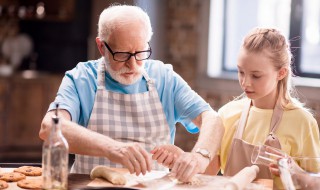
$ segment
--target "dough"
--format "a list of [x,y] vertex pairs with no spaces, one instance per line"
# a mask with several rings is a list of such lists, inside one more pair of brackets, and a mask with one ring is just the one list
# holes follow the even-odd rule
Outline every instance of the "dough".
[[126,183],[126,178],[120,173],[113,170],[108,167],[99,165],[99,166],[94,167],[91,171],[90,176],[91,179],[100,178],[106,179],[108,181],[115,185],[125,185]]
[[196,176],[192,177],[190,181],[186,182],[183,182],[176,179],[169,174],[168,176],[171,181],[174,182],[175,182],[180,185],[186,185],[184,184],[195,186],[199,186],[203,184],[202,180],[201,180],[197,177]]

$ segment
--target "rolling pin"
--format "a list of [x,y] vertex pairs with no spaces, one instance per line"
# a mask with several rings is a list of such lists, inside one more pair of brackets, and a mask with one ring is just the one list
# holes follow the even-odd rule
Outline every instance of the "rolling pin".
[[228,190],[242,190],[250,183],[255,179],[259,171],[259,167],[255,165],[253,165],[249,167],[246,167],[240,171],[235,175],[229,179],[229,182],[225,185],[225,189]]

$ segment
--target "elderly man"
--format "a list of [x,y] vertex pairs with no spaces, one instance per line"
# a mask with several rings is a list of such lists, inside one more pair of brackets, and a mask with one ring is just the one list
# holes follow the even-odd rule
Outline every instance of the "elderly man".
[[59,102],[61,108],[60,113],[62,117],[62,132],[68,141],[70,152],[77,154],[71,172],[82,173],[89,173],[95,165],[106,165],[112,167],[126,167],[131,173],[144,174],[152,169],[163,169],[156,162],[152,163],[150,151],[156,146],[174,143],[175,125],[178,121],[183,124],[188,131],[194,132],[200,128],[200,137],[195,147],[198,151],[187,155],[193,168],[181,168],[181,172],[189,176],[204,171],[208,164],[210,155],[214,155],[218,149],[223,133],[223,128],[216,114],[204,100],[188,86],[186,82],[176,73],[172,69],[172,65],[166,65],[159,61],[149,60],[152,50],[149,44],[152,34],[152,29],[149,17],[143,10],[136,6],[116,5],[105,9],[100,16],[98,26],[98,35],[96,43],[102,58],[95,60],[80,63],[70,71],[66,72],[54,102],[50,105],[49,109],[42,122],[39,136],[45,140],[48,136],[55,103]]

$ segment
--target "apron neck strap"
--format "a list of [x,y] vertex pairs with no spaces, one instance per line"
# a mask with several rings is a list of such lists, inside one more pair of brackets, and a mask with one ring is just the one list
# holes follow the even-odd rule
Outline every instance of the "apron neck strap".
[[155,90],[154,89],[154,85],[155,83],[153,79],[151,79],[145,70],[146,69],[142,69],[142,74],[145,79],[146,79],[147,83],[147,87],[149,91]]
[[[269,130],[269,134],[273,134],[277,129],[279,125],[282,118],[283,113],[283,109],[281,105],[280,98],[278,97],[272,116]],[[242,139],[243,134],[247,120],[249,114],[250,108],[252,104],[252,100],[250,99],[245,105],[242,112],[237,129],[235,134],[235,138]],[[279,95],[280,97],[280,92]]]
[[247,118],[249,114],[250,108],[252,103],[251,98],[250,100],[246,102],[241,115],[237,129],[235,134],[235,138],[242,139],[243,132],[246,124]]
[[[279,97],[278,97],[274,110],[272,116],[270,127],[270,134],[273,134],[277,129],[279,125],[282,118],[283,113],[284,111],[281,105],[281,102]],[[279,95],[280,97],[280,94]]]
[[105,68],[106,66],[104,58],[103,57],[99,59],[98,62],[97,80],[98,84],[96,85],[98,85],[98,89],[105,89],[105,76],[106,68]]

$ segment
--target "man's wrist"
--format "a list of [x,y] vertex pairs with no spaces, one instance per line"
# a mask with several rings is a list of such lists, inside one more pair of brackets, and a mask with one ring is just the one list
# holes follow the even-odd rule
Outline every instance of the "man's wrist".
[[197,153],[206,158],[210,160],[208,161],[211,162],[212,158],[211,152],[208,150],[204,148],[197,148],[195,151],[195,153]]

